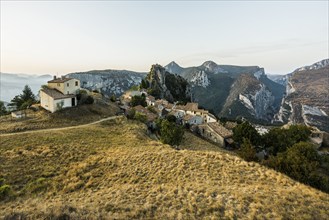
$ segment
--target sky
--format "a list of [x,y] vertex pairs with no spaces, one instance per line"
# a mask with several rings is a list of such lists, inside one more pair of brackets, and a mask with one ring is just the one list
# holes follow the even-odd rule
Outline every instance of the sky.
[[219,64],[246,65],[256,65],[265,68],[266,73],[273,74],[286,74],[301,66],[308,65],[329,57],[329,22],[329,1],[188,1],[5,1],[1,0],[1,40],[0,51],[1,65],[0,72],[10,73],[53,74],[61,75],[66,73],[99,69],[124,69],[138,71],[149,71],[151,65],[155,63],[165,65],[173,61],[184,67],[201,65],[204,61],[211,60]]

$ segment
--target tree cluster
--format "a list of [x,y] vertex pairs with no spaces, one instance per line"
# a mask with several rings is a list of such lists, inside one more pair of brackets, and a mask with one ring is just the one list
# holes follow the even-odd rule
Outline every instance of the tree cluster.
[[25,85],[24,90],[23,88],[22,94],[18,95],[15,96],[11,101],[10,106],[14,107],[19,110],[25,109],[29,107],[37,102],[36,97],[33,93],[31,89],[28,85]]
[[145,107],[147,106],[146,99],[144,95],[139,96],[135,95],[137,96],[133,96],[131,100],[130,105],[133,107],[140,105],[143,105],[141,106]]
[[280,128],[273,128],[267,133],[261,136],[251,124],[247,122],[244,122],[236,126],[233,131],[234,133],[233,138],[239,147],[238,154],[247,161],[257,161],[256,152],[256,147],[267,150],[269,154],[269,159],[261,161],[263,164],[288,175],[296,180],[329,193],[329,156],[320,156],[312,143],[307,142],[312,131],[307,126],[301,125],[291,125],[288,129]]
[[159,128],[159,132],[161,137],[160,139],[162,143],[167,144],[174,146],[174,145],[178,146],[181,142],[183,138],[184,133],[184,129],[183,127],[178,125],[174,122],[172,122],[166,119],[165,119],[158,122],[157,125]]

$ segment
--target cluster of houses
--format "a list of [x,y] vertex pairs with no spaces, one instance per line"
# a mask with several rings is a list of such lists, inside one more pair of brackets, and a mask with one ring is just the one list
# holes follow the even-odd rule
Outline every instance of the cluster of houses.
[[[192,131],[197,132],[202,136],[207,139],[219,144],[223,147],[228,147],[233,144],[232,131],[220,124],[214,115],[207,110],[198,108],[198,103],[187,103],[183,105],[176,103],[169,103],[167,100],[161,99],[156,100],[153,96],[147,94],[145,90],[139,91],[130,91],[124,94],[121,108],[127,113],[131,108],[140,113],[146,115],[147,119],[147,123],[151,126],[157,118],[163,118],[169,115],[175,116],[178,124],[185,125],[189,125]],[[134,107],[130,107],[129,103],[133,96],[140,96],[144,95],[147,103],[147,108],[140,105]]]

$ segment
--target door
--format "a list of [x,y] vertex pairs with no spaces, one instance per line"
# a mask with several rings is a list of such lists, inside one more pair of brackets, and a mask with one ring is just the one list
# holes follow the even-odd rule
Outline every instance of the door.
[[72,106],[75,106],[75,98],[72,98]]

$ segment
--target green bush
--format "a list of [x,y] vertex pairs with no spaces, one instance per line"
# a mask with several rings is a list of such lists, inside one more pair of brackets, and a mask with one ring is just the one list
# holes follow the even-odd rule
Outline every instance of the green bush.
[[250,161],[257,161],[256,152],[256,150],[251,143],[249,139],[245,138],[243,138],[243,143],[242,143],[238,153],[243,159],[249,162]]
[[184,132],[184,128],[181,126],[179,126],[172,122],[170,122],[167,120],[163,120],[161,121],[161,125],[160,132],[161,136],[160,140],[165,144],[174,145],[179,145],[181,142],[183,138]]
[[147,105],[145,96],[133,96],[131,100],[130,105],[133,107],[140,105],[142,105],[144,107],[148,106]]
[[258,133],[256,129],[247,121],[246,121],[241,124],[238,124],[233,130],[233,138],[235,142],[241,144],[243,143],[243,139],[245,138],[249,139],[252,145],[257,146],[260,144],[261,144],[261,137]]
[[136,112],[134,116],[134,119],[139,121],[143,123],[146,123],[147,121],[147,116],[145,114],[138,112]]
[[299,142],[304,142],[308,140],[309,136],[311,133],[310,129],[306,126],[302,125],[291,125],[288,129],[278,128],[271,129],[268,133],[263,136],[263,143],[266,148],[269,148],[271,152],[270,153],[274,155],[278,154],[277,153],[286,151],[288,148]]
[[12,189],[10,185],[4,184],[6,185],[2,185],[0,188],[0,200],[4,200],[9,198],[13,196],[14,194]]
[[127,118],[130,119],[134,119],[135,113],[136,112],[135,109],[131,108],[133,109],[129,109],[127,113]]

